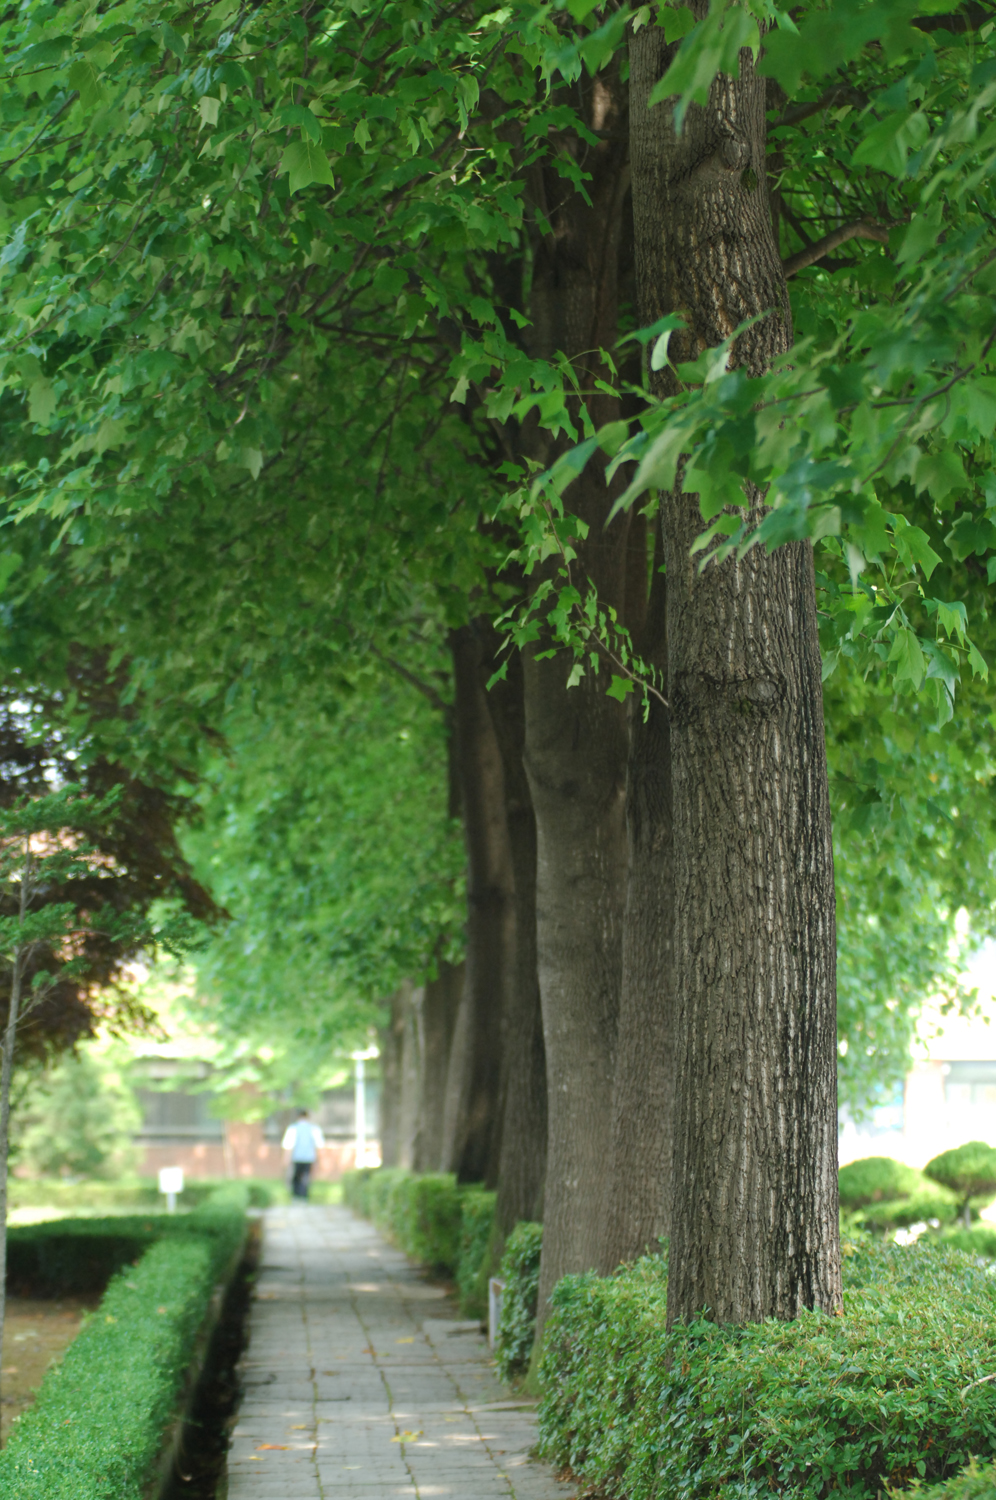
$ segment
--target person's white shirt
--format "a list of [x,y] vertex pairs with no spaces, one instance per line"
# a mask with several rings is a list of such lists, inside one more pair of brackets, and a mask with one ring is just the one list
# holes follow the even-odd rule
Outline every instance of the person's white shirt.
[[282,1141],[282,1149],[290,1151],[292,1162],[307,1163],[315,1163],[319,1149],[325,1146],[325,1140],[321,1128],[307,1119],[302,1118],[288,1126]]

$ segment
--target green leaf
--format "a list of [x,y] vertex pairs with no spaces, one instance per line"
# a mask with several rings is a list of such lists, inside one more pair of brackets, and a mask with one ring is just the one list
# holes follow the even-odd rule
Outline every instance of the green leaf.
[[894,677],[897,682],[909,680],[915,689],[919,689],[925,677],[926,667],[923,651],[914,632],[906,626],[900,626],[896,634],[888,660],[895,666]]
[[613,673],[610,685],[605,691],[608,696],[620,702],[625,702],[626,697],[635,690],[635,685],[632,679],[622,678]]
[[0,553],[0,594],[4,591],[10,579],[23,562],[23,558],[21,554],[14,552]]
[[323,150],[311,140],[305,139],[291,143],[284,151],[279,171],[289,173],[291,194],[315,182],[333,187],[334,181],[329,161]]
[[[279,112],[278,119],[279,125],[285,127],[299,127],[305,136],[314,142],[321,143],[321,126],[314,113],[303,105],[291,103],[283,106]],[[312,178],[308,181],[325,179]]]
[[30,420],[44,426],[48,425],[57,407],[57,398],[54,387],[50,381],[43,378],[36,381],[29,389],[29,416]]
[[67,77],[70,87],[78,92],[81,106],[85,113],[92,112],[105,99],[105,92],[99,71],[89,59],[78,59],[69,68]]
[[187,49],[183,36],[165,22],[160,22],[163,45],[181,60],[185,54]]
[[221,100],[204,94],[198,102],[198,108],[201,119],[201,128],[206,125],[213,126],[217,124]]
[[875,167],[895,177],[905,176],[907,159],[912,151],[917,150],[925,143],[929,134],[929,124],[925,115],[920,111],[895,113],[874,124],[852,155],[852,165],[863,165]]
[[713,79],[720,73],[739,78],[740,51],[748,47],[757,53],[761,42],[757,22],[744,7],[719,0],[711,0],[709,14],[691,30],[682,42],[672,65],[650,92],[648,108],[677,95],[674,114],[676,128],[680,131],[687,109],[692,102],[706,105]]

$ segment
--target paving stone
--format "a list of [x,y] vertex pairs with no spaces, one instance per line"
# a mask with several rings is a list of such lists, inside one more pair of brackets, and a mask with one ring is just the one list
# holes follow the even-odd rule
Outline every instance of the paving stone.
[[263,1253],[251,1317],[249,1348],[242,1367],[244,1394],[228,1458],[228,1500],[458,1500],[572,1500],[574,1492],[529,1456],[535,1437],[535,1420],[529,1404],[513,1399],[496,1378],[485,1340],[475,1326],[457,1318],[446,1296],[371,1228],[344,1208],[297,1204],[265,1215]]

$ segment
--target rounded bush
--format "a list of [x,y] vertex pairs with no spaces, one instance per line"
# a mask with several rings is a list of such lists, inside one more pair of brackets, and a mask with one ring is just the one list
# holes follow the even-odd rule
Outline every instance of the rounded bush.
[[920,1173],[898,1161],[887,1157],[869,1157],[850,1163],[839,1170],[839,1190],[841,1207],[852,1212],[880,1202],[889,1202],[908,1197],[923,1181]]
[[996,1150],[983,1142],[974,1141],[940,1154],[928,1163],[924,1171],[928,1177],[957,1194],[964,1210],[968,1209],[972,1198],[996,1195]]

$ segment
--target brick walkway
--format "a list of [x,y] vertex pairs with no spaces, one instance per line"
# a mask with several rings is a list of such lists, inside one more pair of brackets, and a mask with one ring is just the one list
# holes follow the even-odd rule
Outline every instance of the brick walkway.
[[485,1341],[474,1324],[457,1322],[451,1302],[373,1229],[343,1208],[296,1205],[268,1213],[249,1348],[243,1363],[245,1392],[229,1455],[227,1500],[387,1500],[391,1497],[453,1497],[464,1500],[569,1500],[574,1490],[554,1480],[549,1470],[527,1456],[536,1434],[531,1407],[511,1398],[495,1377]]

